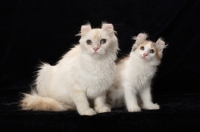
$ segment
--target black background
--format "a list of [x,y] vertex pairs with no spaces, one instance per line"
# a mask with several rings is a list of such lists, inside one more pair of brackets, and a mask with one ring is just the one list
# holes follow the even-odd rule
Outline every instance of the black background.
[[[41,1],[29,0],[20,0],[16,1],[2,0],[0,6],[0,27],[1,31],[0,44],[0,127],[15,131],[48,130],[79,131],[107,131],[115,130],[122,131],[145,130],[191,130],[196,131],[200,130],[199,126],[200,118],[200,58],[199,54],[200,48],[200,23],[199,16],[200,1],[196,0],[192,1],[188,0],[111,0],[108,1],[104,0],[99,1],[89,0],[82,1],[80,0],[45,0]],[[78,43],[79,37],[75,36],[80,30],[81,25],[90,22],[93,28],[99,28],[104,21],[113,24],[116,31],[119,42],[120,51],[118,55],[119,58],[129,54],[133,43],[132,37],[141,32],[145,32],[149,34],[149,39],[155,41],[160,37],[163,37],[168,46],[164,51],[164,56],[152,84],[152,92],[154,97],[154,101],[161,105],[161,110],[155,111],[143,111],[139,113],[128,113],[124,107],[114,109],[109,113],[99,114],[91,117],[85,116],[79,116],[76,111],[60,112],[41,112],[21,111],[17,104],[21,96],[20,92],[26,92],[30,91],[30,86],[40,61],[49,63],[53,65],[59,60],[61,56],[69,50],[73,45]]]

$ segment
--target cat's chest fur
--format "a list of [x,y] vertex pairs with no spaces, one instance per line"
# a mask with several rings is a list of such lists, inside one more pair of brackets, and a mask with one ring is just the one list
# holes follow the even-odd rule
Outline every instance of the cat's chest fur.
[[84,78],[84,80],[82,80],[81,85],[86,94],[89,98],[94,98],[103,92],[107,90],[112,83],[114,77],[115,65],[114,61],[112,61],[108,58],[106,59],[100,60],[96,60],[88,59],[88,61],[80,61],[81,68],[80,70],[80,74],[81,78]]
[[138,88],[142,87],[148,84],[149,84],[155,73],[157,68],[156,67],[156,66],[149,65],[148,63],[134,62],[130,62],[132,61],[128,62],[127,63],[127,67],[125,71],[126,77],[127,79],[128,77],[129,83],[130,85],[134,85],[137,84]]

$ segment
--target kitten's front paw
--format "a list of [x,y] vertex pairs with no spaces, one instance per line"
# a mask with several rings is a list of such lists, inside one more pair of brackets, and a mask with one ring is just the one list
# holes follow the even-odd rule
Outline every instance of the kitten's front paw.
[[110,112],[111,111],[110,107],[106,106],[103,106],[99,107],[95,107],[95,111],[98,113]]
[[143,109],[154,110],[160,109],[160,106],[159,105],[155,103],[156,104],[151,103],[153,104],[145,105],[144,104]]
[[84,110],[78,113],[81,115],[86,115],[91,116],[96,114],[96,113],[93,109],[89,108]]
[[141,110],[142,109],[138,106],[131,106],[127,107],[127,110],[130,112],[140,112]]

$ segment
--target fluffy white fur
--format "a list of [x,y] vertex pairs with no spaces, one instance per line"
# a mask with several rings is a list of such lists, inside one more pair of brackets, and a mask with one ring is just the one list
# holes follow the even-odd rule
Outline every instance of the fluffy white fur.
[[108,102],[114,107],[122,106],[125,102],[128,112],[136,112],[141,111],[141,108],[146,109],[159,109],[159,105],[152,102],[152,99],[150,91],[151,80],[153,77],[156,71],[157,67],[160,63],[162,56],[162,52],[163,50],[166,46],[164,41],[160,38],[158,39],[156,43],[149,41],[146,40],[147,36],[147,34],[141,33],[136,37],[134,38],[136,41],[132,48],[132,50],[129,56],[121,60],[117,65],[117,67],[113,84],[108,92]]
[[[81,26],[80,39],[80,44],[77,45],[64,55],[62,59],[54,66],[47,64],[43,64],[38,72],[37,77],[35,84],[35,90],[30,94],[24,94],[25,96],[21,101],[21,105],[24,110],[33,110],[56,111],[63,111],[71,109],[76,109],[80,115],[93,115],[97,113],[108,112],[110,111],[110,107],[105,103],[105,96],[106,92],[112,83],[114,78],[115,66],[116,55],[118,48],[118,41],[115,35],[115,32],[112,24],[108,24],[104,23],[101,29],[92,29],[89,24]],[[94,106],[94,109],[90,107],[90,99]]]

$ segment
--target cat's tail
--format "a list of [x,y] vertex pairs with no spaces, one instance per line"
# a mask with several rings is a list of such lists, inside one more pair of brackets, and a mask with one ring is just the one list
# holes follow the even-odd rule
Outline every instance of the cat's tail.
[[20,102],[20,106],[21,106],[23,110],[27,110],[42,111],[64,111],[68,110],[73,109],[72,107],[62,103],[52,98],[48,97],[43,97],[38,95],[37,93],[33,92],[30,94],[24,94],[24,96],[23,98]]

